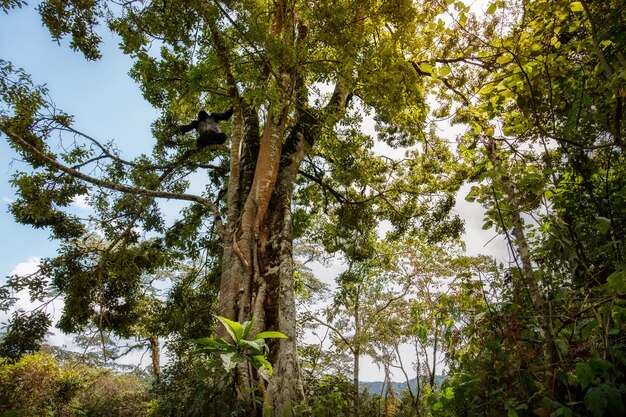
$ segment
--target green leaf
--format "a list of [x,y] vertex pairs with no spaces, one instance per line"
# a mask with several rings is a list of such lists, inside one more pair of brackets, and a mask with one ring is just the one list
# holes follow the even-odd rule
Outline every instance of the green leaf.
[[508,409],[507,417],[518,417],[518,414],[515,409],[511,408]]
[[207,337],[203,338],[197,339],[192,339],[188,340],[188,343],[197,344],[208,346],[212,346],[216,347],[221,346],[225,346],[223,345],[228,343],[224,341],[224,340]]
[[582,3],[578,1],[577,1],[570,3],[570,10],[574,12],[580,12],[584,11],[584,8]]
[[626,294],[626,274],[622,271],[617,271],[608,276],[607,282],[607,286],[614,292],[618,294]]
[[451,69],[450,67],[444,66],[440,68],[439,69],[439,75],[444,76],[446,76],[450,74],[452,70]]
[[587,362],[581,362],[576,365],[575,374],[578,381],[580,385],[583,390],[589,386],[593,380],[593,372],[590,366]]
[[496,62],[500,64],[505,64],[511,61],[511,57],[509,55],[503,54],[496,59]]
[[564,405],[556,410],[556,416],[561,417],[572,417],[572,410]]
[[269,371],[271,376],[272,370],[273,369],[271,363],[262,355],[256,355],[252,357],[254,363],[258,364],[257,365],[266,367]]
[[224,326],[234,341],[238,344],[242,337],[243,333],[243,327],[240,323],[233,321],[221,316],[217,316],[217,318]]
[[497,5],[494,1],[494,3],[491,3],[486,12],[486,14],[493,14],[497,9]]
[[252,328],[253,325],[255,320],[254,317],[249,321],[247,321],[243,323],[243,329],[242,338],[246,338],[248,334]]
[[609,384],[602,384],[596,387],[590,388],[585,396],[584,401],[587,408],[591,412],[594,417],[599,417],[605,415],[624,415],[626,408],[622,400],[622,393],[616,387]]
[[424,72],[431,74],[433,73],[433,71],[430,65],[424,62],[423,62],[419,64],[419,69]]
[[242,359],[240,355],[239,355],[235,352],[230,352],[228,353],[220,354],[220,358],[221,358],[224,369],[228,372],[229,372],[234,369],[241,360]]
[[459,19],[459,23],[463,28],[466,25],[467,21],[467,15],[464,13],[460,13]]
[[602,387],[594,387],[589,390],[585,396],[584,400],[586,408],[591,412],[594,417],[601,417],[604,413],[608,402],[601,388]]
[[262,355],[252,356],[252,363],[255,368],[258,372],[261,377],[267,381],[268,381],[273,373],[273,368],[270,362]]
[[255,336],[254,340],[261,339],[266,339],[270,338],[279,339],[285,339],[289,337],[280,332],[274,331],[266,331],[264,332],[259,333]]
[[266,381],[270,381],[269,380],[271,377],[271,372],[265,367],[259,367],[257,370],[257,371],[262,378]]
[[245,340],[240,341],[245,345],[251,347],[255,352],[262,353],[263,349],[265,345],[263,339],[248,340],[243,339]]
[[217,352],[226,353],[230,352],[234,352],[236,351],[234,347],[235,346],[228,345],[228,346],[223,348],[213,347],[203,347],[195,349],[190,353],[193,355],[208,354],[212,354]]

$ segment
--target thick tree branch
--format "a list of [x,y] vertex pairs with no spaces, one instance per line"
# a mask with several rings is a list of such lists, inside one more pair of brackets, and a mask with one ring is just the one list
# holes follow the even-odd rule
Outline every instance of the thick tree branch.
[[327,184],[321,179],[306,172],[302,170],[298,170],[299,174],[321,186],[323,188],[332,194],[338,202],[343,203],[349,203],[349,201],[341,194],[335,190]]
[[41,151],[20,136],[11,132],[7,132],[13,140],[17,142],[27,151],[43,163],[84,181],[97,186],[124,193],[159,198],[196,202],[208,208],[214,215],[217,231],[221,236],[223,233],[223,227],[220,214],[217,206],[207,199],[196,195],[154,190],[121,184],[106,180],[90,176],[60,163],[56,160]]

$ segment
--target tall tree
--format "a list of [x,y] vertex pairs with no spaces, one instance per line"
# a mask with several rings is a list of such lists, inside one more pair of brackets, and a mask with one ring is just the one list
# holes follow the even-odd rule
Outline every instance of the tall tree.
[[[289,336],[272,346],[271,357],[275,370],[267,391],[272,409],[280,416],[303,398],[297,354],[292,240],[306,230],[312,215],[321,207],[327,225],[339,218],[343,224],[333,224],[334,237],[320,233],[328,250],[340,250],[347,239],[363,239],[364,246],[349,256],[365,258],[373,248],[366,243],[382,219],[389,219],[396,235],[409,232],[424,236],[446,230],[458,235],[461,222],[447,217],[460,181],[448,171],[450,154],[441,140],[425,131],[425,82],[437,74],[433,34],[444,29],[433,18],[445,9],[445,4],[402,1],[233,1],[74,2],[48,0],[38,5],[43,21],[56,41],[70,35],[70,47],[83,53],[87,59],[99,59],[101,21],[121,38],[121,49],[136,61],[131,72],[150,103],[164,112],[152,129],[157,140],[151,155],[143,155],[133,161],[123,160],[113,146],[73,128],[71,117],[56,110],[41,89],[6,62],[2,61],[2,99],[8,106],[1,114],[0,127],[11,145],[36,171],[17,174],[13,181],[21,198],[11,208],[18,222],[51,228],[52,235],[65,243],[63,254],[74,251],[76,240],[87,232],[82,221],[64,211],[73,197],[87,194],[95,212],[93,223],[105,235],[109,250],[92,262],[91,271],[99,272],[98,285],[119,290],[115,299],[120,308],[132,307],[132,296],[106,274],[113,253],[124,260],[146,232],[155,237],[152,246],[160,250],[170,261],[200,257],[205,247],[219,241],[222,253],[213,259],[221,268],[218,314],[240,322],[255,318],[255,331],[278,330]],[[194,118],[199,109],[222,111],[231,107],[235,110],[231,125],[226,128],[231,146],[198,150],[184,137],[174,138],[178,126]],[[421,140],[426,143],[410,160],[396,161],[374,155],[372,138],[360,131],[363,111],[374,114],[380,139],[393,146],[410,146]],[[86,271],[79,258],[62,255],[53,285],[61,292],[82,278],[71,271]],[[186,202],[181,219],[171,225],[161,212],[165,200]],[[83,306],[98,302],[93,291],[81,293]],[[205,172],[200,191],[189,178],[194,172]],[[241,372],[240,385],[251,387],[254,376]],[[64,147],[52,148],[52,136],[60,133]],[[293,200],[299,177],[304,183],[298,201]]]

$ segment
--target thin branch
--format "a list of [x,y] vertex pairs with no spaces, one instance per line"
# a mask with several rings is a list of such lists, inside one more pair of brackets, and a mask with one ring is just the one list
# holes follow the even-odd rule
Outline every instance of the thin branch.
[[309,317],[324,326],[333,331],[346,345],[352,354],[356,353],[353,347],[349,341],[345,338],[339,330],[330,324],[325,322],[318,318],[313,315],[310,315]]

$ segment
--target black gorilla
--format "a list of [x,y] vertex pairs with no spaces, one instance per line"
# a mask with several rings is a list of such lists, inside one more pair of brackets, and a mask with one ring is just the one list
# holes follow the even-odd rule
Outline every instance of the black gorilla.
[[225,133],[221,132],[218,126],[218,122],[230,119],[233,114],[233,109],[231,108],[223,113],[213,113],[209,114],[203,110],[198,113],[198,118],[187,125],[180,126],[180,133],[186,133],[195,129],[199,134],[196,144],[199,149],[214,144],[222,144],[226,141],[227,137]]

